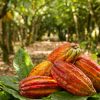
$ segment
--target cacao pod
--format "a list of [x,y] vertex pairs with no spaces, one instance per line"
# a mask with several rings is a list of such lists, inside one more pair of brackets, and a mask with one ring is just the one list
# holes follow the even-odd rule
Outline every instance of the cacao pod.
[[45,61],[47,60],[43,61],[39,64],[34,67],[29,74],[29,76],[38,76],[36,75],[43,76],[49,76],[50,74],[51,67],[54,65],[49,61]]
[[56,61],[55,63],[54,61],[54,66],[52,68],[51,73],[53,78],[57,81],[58,85],[65,89],[67,91],[75,95],[82,96],[87,96],[95,94],[96,92],[90,79],[78,68],[74,65],[73,64],[62,61]]
[[86,56],[82,56],[80,57],[76,60],[76,61],[75,65],[83,71],[91,80],[94,86],[97,91],[100,91],[100,65],[99,65],[95,62],[89,58],[84,57]]
[[50,77],[46,76],[32,76],[28,77],[20,81],[19,86],[20,94],[23,96],[30,98],[39,98],[43,96],[47,96],[52,93],[58,90],[58,86],[56,81]]
[[[80,49],[76,50],[78,47],[78,45],[74,43],[70,43],[68,42],[64,44],[55,49],[54,51],[49,54],[47,59],[52,62],[53,62],[57,60],[64,60],[68,62],[71,62],[79,53],[80,52],[76,52]],[[78,54],[77,55],[77,53],[78,53]]]

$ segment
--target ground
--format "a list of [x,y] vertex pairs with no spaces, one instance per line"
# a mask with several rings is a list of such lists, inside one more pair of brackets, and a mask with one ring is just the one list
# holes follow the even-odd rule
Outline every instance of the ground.
[[[27,47],[26,48],[34,64],[35,63],[36,64],[42,61],[43,60],[45,60],[48,54],[59,45],[65,42],[53,42],[45,41],[43,42],[36,42],[33,44],[32,44]],[[12,63],[14,56],[13,54],[10,58],[10,62],[11,62],[9,65],[4,63],[0,57],[0,75],[15,75],[16,74],[13,67]]]

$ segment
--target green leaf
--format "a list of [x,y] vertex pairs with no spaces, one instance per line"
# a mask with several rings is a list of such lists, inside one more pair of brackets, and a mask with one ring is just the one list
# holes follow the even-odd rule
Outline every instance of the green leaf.
[[21,48],[17,51],[17,52],[14,59],[13,64],[14,67],[20,80],[26,77],[27,77],[27,76],[32,68],[33,66],[33,64],[30,57],[26,51],[27,50],[25,50]]
[[4,86],[2,87],[3,91],[4,91],[10,94],[14,97],[19,99],[20,100],[27,100],[27,99],[21,96],[18,92],[19,91],[16,91],[8,87]]
[[10,95],[7,93],[3,91],[0,91],[0,100],[10,100]]
[[88,98],[88,100],[100,100],[100,93],[98,93]]
[[14,76],[0,76],[0,81],[1,85],[3,85],[13,89],[17,91],[19,90],[18,87],[18,79]]
[[85,97],[75,96],[71,94],[64,91],[59,91],[61,92],[56,92],[52,94],[47,97],[46,97],[41,100],[87,100],[88,97]]
[[[9,95],[10,97],[17,98],[18,100],[31,100],[22,96],[19,94],[19,87],[18,87],[19,85],[18,79],[15,77],[14,76],[0,76],[0,88],[2,92],[0,92],[0,100],[10,100],[10,99],[8,99]],[[5,99],[1,99],[1,98],[4,98],[4,96],[5,96]],[[5,96],[5,92],[7,96]],[[7,99],[6,99],[7,98]],[[15,100],[15,99],[14,100]]]

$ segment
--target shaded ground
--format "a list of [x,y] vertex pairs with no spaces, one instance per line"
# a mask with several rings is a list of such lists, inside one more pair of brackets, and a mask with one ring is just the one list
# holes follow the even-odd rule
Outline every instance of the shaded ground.
[[[38,63],[45,59],[46,59],[47,55],[55,48],[59,45],[65,42],[51,42],[47,41],[45,42],[34,42],[36,43],[29,45],[31,46],[26,47],[27,50],[32,59],[33,63]],[[15,74],[14,70],[12,66],[12,63],[14,55],[13,54],[10,58],[11,64],[7,65],[6,63],[5,65],[1,58],[0,59],[0,75],[14,75]]]

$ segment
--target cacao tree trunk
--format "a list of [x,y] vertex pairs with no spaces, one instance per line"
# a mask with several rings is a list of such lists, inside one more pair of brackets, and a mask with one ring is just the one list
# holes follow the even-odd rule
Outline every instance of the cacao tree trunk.
[[58,36],[60,41],[66,41],[66,34],[63,32],[62,31],[61,26],[56,27],[59,29],[57,29],[58,31]]
[[7,42],[7,34],[6,27],[6,23],[2,21],[2,28],[1,41],[1,47],[3,54],[2,53],[3,57],[3,61],[6,63],[9,63],[9,52],[7,44],[8,40]]
[[95,40],[98,41],[98,37],[100,34],[99,27],[96,14],[95,13],[93,6],[93,0],[88,0],[89,12],[90,10],[89,14],[90,13],[92,20],[94,24],[92,32],[93,30],[95,33]]
[[76,39],[75,40],[77,41],[79,36],[78,23],[78,18],[76,10],[76,6],[74,4],[75,2],[73,0],[73,4],[71,8],[72,10],[73,18],[75,26],[76,35]]

